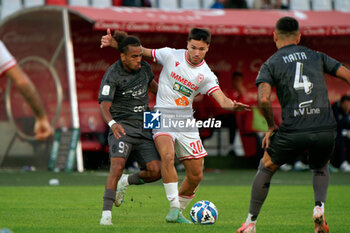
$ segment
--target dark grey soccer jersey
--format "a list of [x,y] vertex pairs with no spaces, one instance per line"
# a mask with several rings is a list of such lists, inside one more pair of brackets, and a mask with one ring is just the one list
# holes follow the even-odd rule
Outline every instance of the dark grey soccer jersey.
[[131,73],[123,69],[120,59],[107,69],[101,82],[99,94],[99,104],[103,101],[113,102],[112,103],[110,110],[113,119],[117,121],[126,120],[143,120],[143,111],[148,111],[148,104],[149,100],[148,95],[148,85],[153,80],[154,76],[148,63],[144,61],[141,62],[141,69],[135,72]]
[[342,64],[323,53],[314,51],[302,46],[290,45],[281,48],[263,64],[259,72],[256,82],[257,87],[262,82],[269,83],[271,86],[275,86],[278,98],[282,108],[282,116],[283,122],[280,128],[286,131],[319,131],[336,128],[336,123],[329,103],[328,94],[325,82],[324,73],[326,73],[334,76],[341,65]]

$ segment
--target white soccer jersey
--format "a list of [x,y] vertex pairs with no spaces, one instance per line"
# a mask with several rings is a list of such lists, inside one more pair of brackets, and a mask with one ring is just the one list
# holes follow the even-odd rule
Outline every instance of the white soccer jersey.
[[159,79],[159,86],[156,101],[156,108],[169,108],[173,109],[192,108],[193,99],[198,94],[205,94],[210,95],[215,91],[220,89],[217,78],[213,72],[210,69],[204,60],[200,64],[195,65],[190,62],[187,57],[187,50],[182,49],[178,50],[165,47],[161,49],[153,49],[151,52],[154,62],[160,63],[163,67]]
[[1,40],[0,41],[0,76],[2,76],[2,74],[8,70],[13,67],[17,64],[15,59],[14,58],[7,49]]

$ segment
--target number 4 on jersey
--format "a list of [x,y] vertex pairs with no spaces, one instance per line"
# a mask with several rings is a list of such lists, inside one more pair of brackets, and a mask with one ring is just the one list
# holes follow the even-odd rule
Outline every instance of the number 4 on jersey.
[[302,74],[303,68],[303,63],[297,62],[296,65],[296,70],[295,75],[294,84],[293,88],[296,90],[299,90],[304,89],[304,90],[306,94],[310,94],[313,86],[314,85],[310,82],[308,77]]

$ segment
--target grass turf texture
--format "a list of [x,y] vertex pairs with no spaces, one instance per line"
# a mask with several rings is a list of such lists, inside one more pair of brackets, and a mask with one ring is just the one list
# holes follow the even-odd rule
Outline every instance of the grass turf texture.
[[[0,228],[10,228],[14,233],[27,232],[39,233],[60,232],[131,232],[135,233],[156,232],[178,232],[185,233],[202,232],[234,232],[246,218],[249,203],[251,184],[256,170],[227,170],[221,171],[213,170],[213,172],[205,172],[203,181],[195,198],[185,211],[185,216],[189,218],[189,209],[198,200],[210,200],[217,206],[219,214],[217,223],[211,226],[169,224],[165,222],[165,217],[168,211],[168,202],[161,182],[154,183],[141,186],[129,186],[125,202],[120,208],[113,207],[113,226],[99,226],[99,220],[101,216],[102,198],[107,173],[103,172],[68,173],[0,171]],[[312,212],[313,206],[313,194],[311,182],[311,172],[279,172],[273,177],[269,195],[258,219],[257,232],[277,233],[302,233],[313,232]],[[330,231],[342,233],[349,232],[350,226],[350,197],[350,174],[337,173],[331,175],[331,179],[326,206],[326,216],[330,227]],[[55,177],[60,180],[60,186],[48,186],[48,180]],[[180,173],[179,178],[183,179],[184,173]]]

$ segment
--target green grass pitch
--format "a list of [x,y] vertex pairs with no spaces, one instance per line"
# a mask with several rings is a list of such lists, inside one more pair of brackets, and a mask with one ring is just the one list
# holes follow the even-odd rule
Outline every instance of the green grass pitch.
[[[217,206],[219,214],[217,223],[210,226],[171,224],[165,223],[165,217],[168,211],[168,202],[161,182],[138,186],[130,186],[127,191],[125,201],[121,207],[113,207],[113,226],[100,226],[99,221],[101,214],[104,185],[107,172],[64,173],[36,172],[0,171],[0,228],[9,228],[15,233],[26,232],[41,233],[92,232],[130,232],[135,233],[172,232],[191,233],[198,232],[202,233],[216,232],[221,233],[234,232],[246,218],[249,203],[251,184],[256,170],[215,170],[211,172],[205,172],[203,180],[195,198],[185,212],[185,216],[189,217],[189,210],[192,204],[200,200],[210,200]],[[273,177],[269,195],[263,207],[257,223],[257,233],[304,233],[313,232],[312,210],[313,206],[313,194],[311,182],[311,172],[279,172]],[[331,174],[331,178],[326,207],[326,216],[331,232],[345,233],[350,231],[350,174],[338,173]],[[48,186],[48,180],[56,177],[60,182],[60,186]],[[178,178],[183,179],[184,173],[180,173]]]

